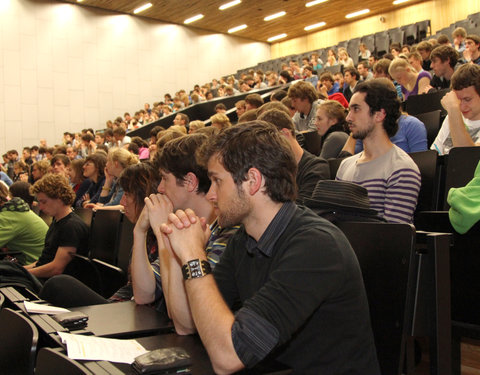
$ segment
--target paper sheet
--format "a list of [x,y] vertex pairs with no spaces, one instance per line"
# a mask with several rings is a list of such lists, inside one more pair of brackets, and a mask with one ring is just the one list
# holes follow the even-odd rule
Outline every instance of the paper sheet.
[[67,309],[43,304],[39,304],[27,301],[24,301],[24,306],[27,312],[30,313],[51,314],[56,314],[70,312]]
[[148,351],[135,340],[126,340],[102,338],[58,332],[61,339],[67,346],[68,357],[80,360],[103,360],[107,361],[131,364],[136,357]]

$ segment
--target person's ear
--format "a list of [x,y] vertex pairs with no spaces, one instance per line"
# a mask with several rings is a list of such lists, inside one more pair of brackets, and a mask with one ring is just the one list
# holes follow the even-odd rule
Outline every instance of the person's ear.
[[247,179],[244,184],[244,188],[246,185],[246,190],[248,194],[253,196],[254,195],[261,190],[264,184],[264,181],[263,176],[260,171],[256,168],[250,168],[247,173]]
[[196,192],[198,187],[199,181],[195,174],[191,172],[188,172],[184,179],[186,188],[188,192]]

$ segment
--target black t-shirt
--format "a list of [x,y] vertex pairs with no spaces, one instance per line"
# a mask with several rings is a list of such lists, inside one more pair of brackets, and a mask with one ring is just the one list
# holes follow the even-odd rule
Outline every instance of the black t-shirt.
[[88,226],[83,222],[79,216],[72,212],[70,214],[58,221],[53,220],[46,235],[44,248],[40,257],[37,262],[36,266],[40,266],[52,262],[59,247],[75,247],[78,254],[85,255],[88,251],[88,237],[89,233]]

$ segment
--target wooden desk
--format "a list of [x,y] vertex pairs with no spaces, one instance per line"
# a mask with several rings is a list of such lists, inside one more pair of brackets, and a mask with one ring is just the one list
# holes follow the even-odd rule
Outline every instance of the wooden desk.
[[89,316],[88,324],[85,330],[89,331],[96,336],[100,337],[123,338],[131,338],[148,335],[170,332],[173,328],[171,321],[164,315],[158,312],[153,307],[142,305],[138,305],[132,301],[126,301],[101,305],[97,305],[69,308],[73,311],[81,311]]

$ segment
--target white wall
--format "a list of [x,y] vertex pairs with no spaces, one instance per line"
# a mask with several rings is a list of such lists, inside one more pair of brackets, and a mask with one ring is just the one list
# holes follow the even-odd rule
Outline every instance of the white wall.
[[86,127],[103,128],[107,119],[113,119],[126,111],[133,112],[143,107],[144,103],[163,99],[163,95],[168,92],[172,94],[182,88],[189,90],[197,83],[202,84],[222,75],[233,73],[238,69],[270,59],[270,48],[267,44],[221,34],[210,34],[181,26],[156,22],[142,18],[106,12],[73,4],[44,0],[0,0],[0,153],[15,147],[20,151],[22,147],[37,144],[40,138],[45,138],[50,146],[59,142],[64,130],[77,131]]

